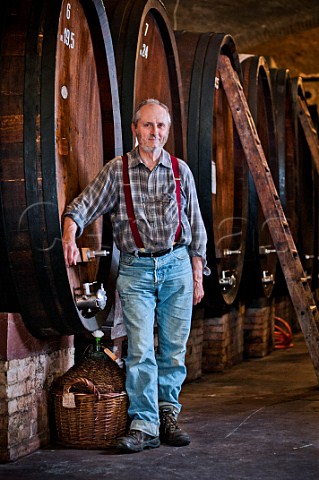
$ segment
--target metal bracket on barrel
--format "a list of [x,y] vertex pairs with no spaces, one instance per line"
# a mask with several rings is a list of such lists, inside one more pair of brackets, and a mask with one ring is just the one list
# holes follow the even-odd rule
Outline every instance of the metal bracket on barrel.
[[97,257],[104,257],[110,254],[110,251],[106,250],[93,250],[86,247],[82,248],[80,248],[80,255],[79,262],[83,262],[85,263],[94,261]]

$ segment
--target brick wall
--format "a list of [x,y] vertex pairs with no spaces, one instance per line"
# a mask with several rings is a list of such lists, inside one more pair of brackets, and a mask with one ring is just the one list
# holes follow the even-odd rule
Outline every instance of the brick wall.
[[[74,356],[73,337],[64,337],[47,340],[38,340],[32,337],[24,326],[19,314],[0,314],[0,321],[2,332],[0,355],[0,462],[11,461],[34,451],[40,447],[49,444],[51,432],[51,421],[49,413],[50,388],[54,379],[61,375],[73,365]],[[33,352],[28,352],[31,344]]]

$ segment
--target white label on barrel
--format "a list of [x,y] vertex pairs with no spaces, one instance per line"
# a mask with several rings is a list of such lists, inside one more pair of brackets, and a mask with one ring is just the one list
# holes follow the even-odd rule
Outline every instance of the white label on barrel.
[[60,35],[60,41],[65,44],[68,48],[73,49],[74,49],[75,45],[75,34],[65,27],[64,30],[63,34]]
[[140,56],[147,59],[148,57],[148,45],[147,45],[143,43],[142,46],[142,48],[140,50]]
[[214,83],[215,89],[219,89],[219,78],[217,77],[215,77],[215,85]]
[[212,194],[216,194],[216,188],[217,184],[216,179],[216,165],[214,161],[212,159],[211,166],[211,184]]
[[[60,34],[60,41],[66,45],[69,49],[74,49],[75,47],[75,33],[69,30],[69,28],[65,27],[62,34]],[[71,4],[67,2],[66,9],[66,19],[70,21],[71,15]]]
[[62,397],[62,406],[66,408],[76,408],[75,400],[75,396],[74,393],[64,393]]
[[68,90],[66,86],[64,84],[61,88],[61,95],[63,99],[67,99],[68,95]]
[[67,3],[66,10],[66,18],[69,19],[70,19],[71,15],[71,4],[69,3]]
[[[145,43],[143,43],[141,49],[140,47],[140,52],[139,52],[141,57],[147,59],[148,57],[148,48],[149,48],[147,44]],[[146,37],[149,29],[149,25],[146,21],[145,24],[144,37]]]

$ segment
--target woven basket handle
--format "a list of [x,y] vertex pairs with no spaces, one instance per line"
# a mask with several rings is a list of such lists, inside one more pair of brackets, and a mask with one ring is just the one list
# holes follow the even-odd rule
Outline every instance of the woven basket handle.
[[98,401],[100,398],[100,394],[93,382],[88,379],[84,377],[79,377],[70,381],[70,383],[64,385],[63,388],[63,394],[65,393],[69,393],[72,386],[76,385],[80,385],[85,386],[89,393],[93,394],[97,397]]

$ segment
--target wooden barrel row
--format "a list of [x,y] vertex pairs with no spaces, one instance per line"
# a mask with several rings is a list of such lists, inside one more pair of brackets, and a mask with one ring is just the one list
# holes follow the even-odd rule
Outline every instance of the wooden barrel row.
[[[80,247],[109,254],[66,270],[61,245],[61,216],[65,207],[97,173],[106,161],[134,146],[130,125],[134,108],[144,98],[156,97],[168,105],[172,115],[172,128],[166,149],[188,162],[195,178],[201,209],[208,234],[207,259],[213,274],[205,279],[205,306],[208,313],[218,305],[231,305],[239,294],[243,276],[254,288],[254,295],[271,296],[277,265],[267,225],[262,215],[220,77],[218,57],[226,54],[244,87],[265,152],[289,217],[301,213],[289,208],[295,197],[290,202],[290,165],[294,163],[294,153],[289,146],[295,134],[287,126],[287,119],[291,114],[287,92],[283,91],[286,103],[285,118],[281,118],[279,76],[272,72],[272,87],[265,59],[253,56],[240,63],[234,42],[228,34],[173,32],[162,3],[157,0],[62,0],[56,1],[18,0],[4,7],[1,31],[0,126],[1,153],[0,160],[0,246],[3,258],[0,279],[0,311],[19,309],[30,331],[36,336],[71,334],[94,330],[104,323],[111,307],[119,253],[113,245],[111,228],[108,217],[99,220],[86,229],[79,242]],[[109,298],[104,312],[77,301],[84,284],[94,296],[96,285],[103,283]],[[286,150],[282,152],[276,129],[281,121],[286,134]],[[274,116],[272,91],[278,88],[277,116]],[[290,84],[285,76],[285,87]]]
[[[266,298],[287,291],[267,221],[264,216],[251,175],[247,171],[245,159],[233,125],[217,66],[218,55],[227,55],[242,84],[252,118],[294,239],[313,289],[318,288],[318,219],[317,183],[312,160],[303,133],[295,106],[298,96],[302,95],[302,88],[294,89],[294,84],[287,70],[274,69],[270,70],[264,57],[249,55],[240,55],[240,66],[235,45],[230,37],[223,34],[184,32],[176,32],[178,51],[180,59],[187,120],[187,160],[194,173],[202,212],[208,234],[208,261],[213,273],[206,279],[205,294],[206,315],[219,313],[220,296],[225,304],[231,304],[236,297],[244,300]],[[300,198],[305,198],[306,202],[299,202]]]

